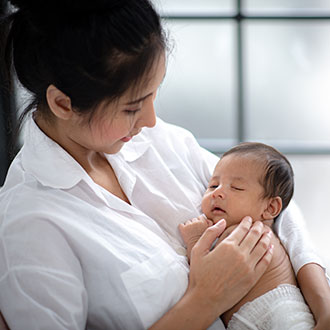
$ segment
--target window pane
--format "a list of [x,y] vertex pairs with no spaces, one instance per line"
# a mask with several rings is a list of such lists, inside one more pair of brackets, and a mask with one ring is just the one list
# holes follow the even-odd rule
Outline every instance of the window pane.
[[235,118],[236,99],[235,94],[235,65],[234,44],[233,40],[235,29],[234,23],[229,21],[201,21],[195,20],[185,21],[175,20],[168,24],[171,39],[174,39],[174,48],[169,57],[169,62],[166,77],[159,91],[156,101],[156,105],[159,116],[168,121],[185,127],[192,131],[198,138],[232,138],[236,135]]
[[235,9],[236,5],[234,0],[153,0],[153,2],[162,15],[178,15],[201,14],[233,14],[237,12]]
[[244,73],[245,99],[248,139],[253,140],[257,139],[280,140],[300,140],[301,145],[306,141],[310,143],[319,141],[329,144],[330,140],[329,128],[330,124],[330,97],[329,88],[330,66],[330,45],[328,41],[330,34],[330,23],[323,21],[266,21],[248,22],[244,23],[245,32],[245,69]]
[[280,14],[290,14],[295,15],[299,14],[301,15],[305,14],[324,15],[330,15],[330,0],[266,0],[245,0],[242,5],[244,14],[269,14],[273,15]]

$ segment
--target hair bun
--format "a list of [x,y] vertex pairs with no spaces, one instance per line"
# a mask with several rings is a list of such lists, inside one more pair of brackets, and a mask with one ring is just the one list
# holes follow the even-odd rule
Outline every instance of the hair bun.
[[110,10],[122,6],[128,2],[127,0],[92,0],[94,1],[86,0],[59,0],[55,1],[35,0],[10,0],[11,4],[20,9],[28,9],[32,11],[39,11],[46,12],[57,11],[78,12],[87,11]]

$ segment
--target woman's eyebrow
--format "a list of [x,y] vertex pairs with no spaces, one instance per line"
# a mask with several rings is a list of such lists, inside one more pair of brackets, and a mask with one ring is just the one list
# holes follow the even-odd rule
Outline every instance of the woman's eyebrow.
[[[140,98],[129,102],[124,105],[130,105],[138,103],[144,100],[151,95],[153,94],[151,93],[149,93],[149,94]],[[164,80],[166,75],[166,71],[164,75],[161,84]]]
[[149,94],[140,98],[129,102],[124,105],[130,105],[139,103],[147,98],[153,94],[151,93],[149,93]]

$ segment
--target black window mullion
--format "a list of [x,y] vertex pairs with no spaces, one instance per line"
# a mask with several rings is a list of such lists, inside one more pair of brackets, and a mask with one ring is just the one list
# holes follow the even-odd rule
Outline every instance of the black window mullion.
[[241,0],[237,0],[236,5],[237,3],[237,16],[235,17],[237,21],[237,38],[236,42],[237,52],[237,138],[238,142],[245,141],[246,135],[245,110],[244,112],[244,95],[243,72],[243,40],[242,35],[243,31],[242,26],[241,3]]

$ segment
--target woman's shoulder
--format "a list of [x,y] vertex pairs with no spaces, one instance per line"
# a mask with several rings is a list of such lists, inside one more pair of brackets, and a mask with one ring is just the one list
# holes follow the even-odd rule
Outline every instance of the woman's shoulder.
[[[21,152],[19,152],[12,162],[9,168],[5,179],[4,184],[0,189],[0,205],[4,204],[5,200],[8,200],[8,198],[16,196],[17,192],[21,191],[22,187],[24,187],[24,172],[22,167],[21,156]],[[0,209],[4,209],[4,208],[0,206]]]
[[20,151],[13,161],[8,171],[4,184],[0,189],[0,219],[0,227],[5,228],[17,222],[29,222],[32,226],[33,219],[42,218],[46,218],[46,214],[51,214],[54,210],[58,210],[58,213],[63,212],[65,202],[67,207],[70,201],[64,193],[57,189],[50,186],[44,185],[29,171],[24,168],[22,160],[22,153]]

